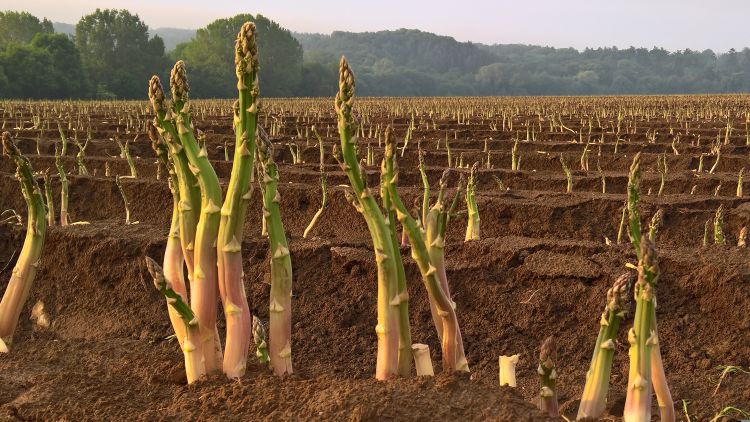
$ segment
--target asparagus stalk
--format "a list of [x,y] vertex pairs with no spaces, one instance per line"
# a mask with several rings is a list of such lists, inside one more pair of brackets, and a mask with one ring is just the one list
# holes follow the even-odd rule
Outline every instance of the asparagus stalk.
[[3,150],[15,161],[17,168],[16,175],[21,185],[22,193],[27,204],[28,218],[26,236],[16,264],[0,304],[0,348],[3,352],[7,352],[12,342],[12,338],[25,303],[28,299],[33,282],[41,262],[41,256],[47,229],[46,211],[41,191],[34,177],[30,161],[20,151],[12,141],[10,132],[3,132],[2,137]]
[[[398,169],[394,163],[391,178],[385,178],[386,187],[390,195],[391,205],[395,210],[398,219],[405,229],[412,248],[412,255],[418,266],[431,301],[436,305],[438,315],[442,318],[442,331],[441,344],[443,356],[443,370],[449,373],[456,371],[468,371],[468,366],[465,362],[458,359],[458,323],[453,302],[442,288],[437,270],[431,260],[425,240],[421,229],[405,207],[397,191]],[[392,138],[386,130],[386,154],[390,154],[389,160],[393,160],[394,150]]]
[[468,216],[468,220],[465,241],[478,240],[480,239],[480,219],[475,197],[475,189],[476,185],[475,178],[475,174],[477,167],[477,162],[471,168],[469,179],[466,188],[466,201]]
[[540,378],[541,387],[540,389],[538,406],[541,411],[546,413],[551,417],[555,417],[559,416],[559,409],[556,385],[557,372],[556,374],[557,347],[553,337],[549,336],[544,342],[541,347],[539,359],[540,362],[537,371]]
[[276,375],[292,374],[291,324],[292,318],[292,284],[293,276],[291,259],[286,236],[280,212],[280,196],[278,190],[278,169],[272,158],[272,145],[265,135],[265,131],[259,127],[258,156],[262,165],[264,186],[263,197],[264,214],[267,222],[269,243],[269,248],[272,252],[271,267],[271,285],[269,305],[269,354],[271,367]]
[[[445,295],[449,298],[451,297],[445,262],[445,244],[447,224],[450,216],[457,205],[462,189],[463,177],[460,181],[450,209],[446,209],[444,201],[447,179],[451,169],[447,169],[443,174],[440,181],[437,201],[429,210],[424,228],[426,244],[432,265],[436,268],[438,278],[440,282],[440,286]],[[465,354],[460,327],[457,327],[457,369],[469,372],[468,363]],[[434,322],[438,331],[438,335],[442,340],[442,320],[438,314],[436,304],[431,301],[430,304]],[[451,304],[454,310],[457,306],[451,299]]]
[[55,216],[53,199],[53,195],[52,191],[50,178],[47,170],[45,170],[44,175],[44,187],[47,209],[47,222],[48,226],[54,226],[55,222]]
[[[384,156],[381,166],[381,197],[387,218],[386,222],[390,235],[390,240],[392,247],[394,260],[397,272],[397,288],[399,300],[398,320],[399,324],[399,340],[398,373],[403,377],[411,376],[413,352],[409,315],[409,298],[406,283],[406,276],[401,256],[397,228],[397,221],[396,212],[393,208],[391,194],[388,188],[389,181],[393,179],[398,170],[394,159],[396,150],[393,140],[393,130],[389,124],[385,131],[385,149]],[[426,180],[425,175],[422,180]]]
[[177,179],[177,185],[180,199],[179,206],[180,241],[184,258],[188,273],[188,279],[192,284],[194,269],[194,251],[196,228],[201,206],[200,189],[195,175],[191,172],[185,151],[180,142],[173,120],[173,114],[167,107],[163,88],[158,77],[153,76],[149,82],[148,91],[150,100],[156,116],[153,123],[159,133],[167,144]]
[[640,166],[641,154],[639,151],[634,158],[630,168],[629,177],[627,187],[628,232],[629,238],[638,256],[640,252],[641,227],[640,222],[640,215],[638,210],[638,206],[640,191],[640,175],[641,177]]
[[[181,345],[184,355],[187,380],[189,384],[203,377],[206,373],[204,358],[202,349],[195,344],[200,342],[200,333],[198,320],[192,309],[183,301],[183,296],[174,290],[174,284],[165,275],[163,270],[154,260],[149,257],[145,257],[146,267],[153,278],[155,287],[164,295],[169,306],[173,308],[180,317],[185,335],[183,342]],[[177,325],[173,325],[177,334]]]
[[341,142],[341,151],[343,158],[342,168],[347,174],[352,189],[356,197],[356,204],[366,220],[373,243],[378,271],[378,322],[376,328],[378,339],[378,348],[375,378],[383,380],[397,374],[398,370],[399,331],[397,308],[402,300],[398,291],[398,276],[394,257],[396,253],[390,240],[390,233],[386,225],[386,220],[374,199],[362,176],[362,171],[357,158],[353,136],[355,126],[354,117],[352,113],[355,87],[354,76],[346,59],[342,57],[339,68],[339,90],[335,99],[335,108],[338,118],[338,129]]
[[612,365],[615,349],[615,340],[622,320],[627,314],[626,307],[633,278],[628,274],[623,274],[615,282],[612,288],[607,291],[607,303],[600,319],[600,330],[596,342],[590,368],[586,376],[586,381],[577,416],[578,420],[585,418],[598,418],[605,412]]
[[645,422],[651,420],[651,402],[652,382],[651,363],[652,349],[658,342],[658,338],[655,328],[655,289],[659,274],[659,268],[654,244],[645,235],[640,241],[640,253],[638,269],[638,280],[635,287],[636,308],[633,327],[628,334],[628,340],[630,344],[630,366],[625,406],[623,415],[625,422]]
[[200,322],[200,343],[205,359],[206,372],[211,373],[218,371],[222,366],[222,352],[216,325],[218,283],[217,264],[217,249],[216,245],[220,216],[221,191],[216,174],[208,159],[205,145],[200,149],[194,135],[188,96],[189,89],[185,64],[183,61],[178,61],[173,68],[170,77],[170,84],[173,98],[172,109],[178,136],[189,162],[189,168],[197,177],[201,191],[201,212],[196,229],[194,257],[194,271],[191,289],[191,304]]
[[713,220],[714,232],[714,243],[718,245],[722,245],[726,244],[726,240],[723,232],[724,216],[724,209],[723,204],[718,207]]
[[[223,364],[223,370],[229,378],[239,378],[245,373],[248,349],[251,341],[251,315],[243,281],[241,246],[246,210],[252,194],[251,184],[256,146],[255,142],[259,94],[258,72],[259,66],[256,42],[256,28],[253,22],[246,22],[239,31],[235,45],[235,62],[239,96],[234,108],[235,145],[232,170],[218,228],[218,276],[219,290],[227,322],[226,347]],[[213,178],[209,183],[213,185]]]
[[56,146],[55,151],[55,164],[58,171],[59,178],[61,183],[61,196],[60,219],[60,226],[66,226],[69,224],[68,213],[68,203],[69,183],[65,173],[65,170],[62,163],[61,156],[59,155]]
[[121,182],[121,176],[115,176],[115,183],[120,193],[123,200],[126,214],[125,223],[127,225],[131,224],[130,214],[129,201],[126,195]]
[[[163,266],[164,277],[169,280],[172,288],[181,298],[183,302],[187,303],[187,292],[184,277],[184,258],[180,238],[180,215],[179,206],[180,200],[177,177],[174,167],[170,161],[168,149],[165,142],[157,134],[156,127],[152,124],[148,124],[148,134],[152,142],[152,146],[161,164],[168,169],[170,177],[168,181],[173,200],[173,207],[170,228],[164,253]],[[167,305],[168,313],[178,341],[182,349],[186,335],[186,328],[178,311],[173,306]]]
[[320,162],[319,166],[321,182],[321,188],[322,196],[321,205],[306,228],[303,234],[303,238],[308,238],[309,234],[314,228],[321,216],[327,204],[327,178],[324,169],[324,148],[322,139],[313,125],[312,130],[318,141],[320,153]]

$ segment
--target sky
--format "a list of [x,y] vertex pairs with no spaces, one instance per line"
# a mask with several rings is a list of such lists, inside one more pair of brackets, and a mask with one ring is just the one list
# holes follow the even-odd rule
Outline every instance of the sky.
[[406,28],[452,36],[458,40],[486,43],[517,43],[564,47],[662,47],[671,51],[689,48],[693,50],[711,49],[722,53],[732,48],[741,49],[750,44],[750,1],[744,0],[580,0],[466,0],[460,1],[430,0],[259,0],[255,1],[237,0],[2,0],[0,10],[22,10],[57,22],[76,23],[81,16],[99,8],[125,8],[136,14],[151,27],[200,28],[215,19],[242,13],[260,13],[292,31],[328,33],[335,30],[359,32]]

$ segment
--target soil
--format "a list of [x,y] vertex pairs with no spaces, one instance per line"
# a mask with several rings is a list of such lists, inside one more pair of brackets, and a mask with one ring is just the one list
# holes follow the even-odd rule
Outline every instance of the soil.
[[[538,352],[543,339],[551,335],[558,341],[558,391],[562,414],[574,420],[608,288],[635,258],[626,236],[616,243],[630,163],[635,152],[644,151],[641,212],[644,228],[659,208],[664,213],[657,240],[661,275],[658,288],[659,337],[665,368],[679,420],[685,420],[684,405],[692,421],[707,421],[728,405],[750,410],[750,373],[730,372],[716,389],[723,364],[750,369],[750,250],[735,246],[740,228],[750,223],[750,206],[736,194],[737,173],[748,164],[744,117],[736,117],[730,142],[724,146],[717,172],[707,173],[716,158],[707,154],[702,173],[696,171],[700,154],[709,152],[711,140],[726,127],[726,118],[691,121],[689,130],[665,118],[639,118],[637,130],[614,147],[618,104],[634,100],[587,98],[576,102],[579,113],[564,120],[573,131],[603,103],[616,111],[601,119],[605,129],[593,129],[589,172],[577,163],[583,148],[576,133],[537,132],[535,141],[519,142],[523,169],[510,171],[512,138],[525,135],[528,116],[516,116],[513,130],[493,130],[477,115],[466,125],[449,116],[418,128],[400,163],[400,192],[408,205],[421,199],[416,143],[425,148],[428,177],[434,188],[448,161],[443,139],[449,132],[453,160],[462,155],[465,164],[486,159],[485,138],[493,167],[479,170],[477,198],[481,220],[481,240],[463,243],[466,215],[451,220],[446,247],[447,271],[472,373],[440,374],[440,347],[419,273],[407,247],[402,249],[409,286],[413,341],[429,344],[437,376],[375,381],[376,268],[365,222],[344,198],[346,178],[328,152],[335,141],[335,123],[325,103],[309,100],[268,102],[286,125],[273,137],[280,166],[282,215],[290,242],[294,274],[293,320],[294,376],[275,378],[251,356],[248,373],[238,382],[217,375],[187,386],[181,352],[171,335],[163,297],[154,289],[142,256],[162,257],[171,215],[171,195],[144,134],[129,145],[139,177],[122,180],[136,224],[125,225],[123,202],[111,176],[130,172],[112,136],[134,139],[124,117],[115,124],[114,112],[144,122],[145,103],[113,103],[90,109],[93,136],[84,160],[91,176],[78,175],[73,144],[63,161],[70,181],[70,215],[79,225],[49,227],[40,270],[8,355],[0,355],[0,420],[442,420],[551,421],[536,409]],[[254,315],[268,320],[268,245],[260,233],[260,203],[257,189],[247,216],[243,246],[246,287]],[[320,204],[317,142],[298,137],[295,131],[313,123],[300,117],[311,104],[325,111],[314,124],[333,127],[325,138],[330,202],[309,240],[301,235]],[[195,124],[207,133],[209,154],[224,184],[232,166],[224,160],[223,144],[232,142],[227,102],[197,102],[205,111]],[[38,156],[28,103],[10,103],[15,113],[27,113],[16,139],[36,170],[53,169],[57,127],[43,129]],[[627,319],[617,341],[606,420],[621,419],[628,369]],[[26,230],[12,220],[0,224],[0,292],[4,290]],[[10,159],[0,157],[0,210],[15,209],[25,221],[25,207]],[[702,246],[704,223],[724,204],[727,245]],[[520,354],[517,388],[497,387],[498,355]],[[656,99],[638,99],[651,107],[686,109],[703,104],[690,96],[666,104]],[[42,300],[52,322],[49,328],[38,327],[30,320],[31,306]],[[537,112],[532,100],[500,99],[495,107]],[[573,193],[565,194],[566,182],[558,158],[562,153],[573,171]],[[668,172],[662,197],[656,159],[667,151]],[[730,111],[736,107],[734,97],[704,97]],[[288,143],[298,143],[305,163],[292,164]],[[407,113],[395,120],[398,139],[403,139],[409,119]],[[678,156],[672,153],[669,127],[682,135]],[[379,166],[366,167],[370,185],[378,183]],[[56,207],[59,212],[59,182],[52,178]],[[453,170],[449,185],[453,186],[464,168]],[[377,164],[383,152],[371,138]],[[597,160],[607,180],[603,194]],[[385,123],[394,119],[379,114],[372,122]],[[511,189],[501,192],[493,175]],[[408,100],[389,100],[383,103],[393,106]],[[606,137],[598,156],[600,132]],[[361,156],[368,141],[359,140]],[[653,143],[645,135],[659,132]]]

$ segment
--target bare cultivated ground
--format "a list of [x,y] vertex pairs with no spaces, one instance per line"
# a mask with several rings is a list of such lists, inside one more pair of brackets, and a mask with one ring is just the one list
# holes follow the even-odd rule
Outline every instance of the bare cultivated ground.
[[[266,100],[259,122],[271,133],[280,167],[282,217],[290,239],[294,271],[293,334],[295,376],[278,380],[251,358],[249,373],[238,383],[215,377],[187,387],[181,354],[171,335],[164,301],[151,284],[142,256],[162,257],[173,204],[163,168],[159,171],[144,128],[151,116],[147,102],[1,102],[4,129],[12,132],[37,171],[54,170],[54,148],[60,138],[55,121],[59,119],[67,138],[92,139],[84,154],[90,176],[79,176],[73,144],[62,161],[69,174],[71,219],[91,224],[49,228],[40,270],[10,354],[0,356],[0,417],[15,420],[167,419],[318,420],[545,420],[532,403],[538,393],[537,358],[542,340],[551,334],[559,340],[558,383],[562,412],[574,419],[592,353],[607,289],[635,258],[626,235],[617,243],[628,172],[634,153],[642,152],[643,181],[640,210],[644,229],[658,209],[663,211],[656,240],[662,274],[657,289],[660,345],[679,419],[709,420],[728,405],[750,410],[750,373],[729,372],[717,390],[722,364],[750,369],[750,251],[736,246],[739,230],[750,222],[746,195],[737,197],[738,175],[749,164],[748,96],[680,96],[662,97],[359,99],[355,108],[363,129],[358,140],[360,158],[372,147],[375,165],[365,166],[371,187],[377,186],[382,148],[377,136],[392,122],[401,148],[409,125],[414,129],[402,157],[399,150],[400,193],[409,206],[420,201],[422,188],[416,150],[423,149],[433,194],[451,153],[451,188],[472,163],[479,162],[477,195],[482,239],[464,244],[465,213],[450,220],[446,252],[448,272],[472,374],[375,382],[376,270],[366,224],[343,196],[348,180],[330,153],[338,140],[331,99]],[[246,220],[243,250],[247,291],[255,315],[268,319],[268,241],[260,235],[260,201],[257,189]],[[232,156],[231,101],[193,101],[196,128],[205,132],[209,154],[222,182],[227,181],[232,165],[224,160],[225,144]],[[403,252],[408,280],[413,341],[429,344],[439,373],[440,349],[420,275],[406,247]],[[618,338],[608,408],[611,421],[622,415],[628,366],[626,330],[633,324],[628,318]],[[25,231],[11,221],[0,226],[0,289],[4,289]],[[317,143],[309,127],[314,125],[323,136],[330,202],[309,240],[301,235],[321,202]],[[0,210],[14,209],[25,218],[25,208],[10,159],[0,158]],[[130,173],[113,137],[129,142],[139,177],[122,181],[136,224],[124,225],[124,205],[112,177]],[[517,389],[497,387],[497,356],[520,353]],[[713,225],[704,248],[704,223],[724,204],[726,245],[713,245]],[[41,300],[50,314],[51,328],[39,330],[28,318],[32,305]],[[668,166],[661,197],[657,160],[663,156]],[[566,193],[567,181],[560,162],[561,155],[572,171],[572,193]],[[293,164],[290,147],[300,149],[303,163]],[[53,176],[52,187],[59,211],[59,181]],[[520,158],[520,170],[511,170],[511,157]]]

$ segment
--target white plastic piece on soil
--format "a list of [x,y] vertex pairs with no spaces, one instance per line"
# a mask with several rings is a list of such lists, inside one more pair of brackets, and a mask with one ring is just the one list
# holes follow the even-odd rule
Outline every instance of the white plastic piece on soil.
[[511,387],[516,387],[516,365],[519,360],[519,356],[520,355],[516,354],[511,356],[499,356],[499,385],[502,386],[507,385]]

